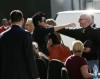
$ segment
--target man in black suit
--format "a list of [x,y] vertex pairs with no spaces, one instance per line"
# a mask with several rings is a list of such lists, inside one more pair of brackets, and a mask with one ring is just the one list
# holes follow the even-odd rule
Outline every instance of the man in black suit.
[[23,15],[21,11],[19,10],[13,10],[10,14],[10,16],[12,24],[11,28],[2,33],[1,32],[0,43],[0,79],[40,79],[38,74],[37,67],[35,59],[34,54],[32,47],[32,40],[31,35],[30,33],[23,30],[22,27],[22,26],[24,22]]

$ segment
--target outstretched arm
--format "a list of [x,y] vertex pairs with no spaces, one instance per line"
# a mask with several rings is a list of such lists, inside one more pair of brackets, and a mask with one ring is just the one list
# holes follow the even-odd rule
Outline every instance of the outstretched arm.
[[75,23],[71,23],[69,24],[58,26],[54,26],[54,30],[57,31],[62,29],[66,27],[73,27],[77,25]]

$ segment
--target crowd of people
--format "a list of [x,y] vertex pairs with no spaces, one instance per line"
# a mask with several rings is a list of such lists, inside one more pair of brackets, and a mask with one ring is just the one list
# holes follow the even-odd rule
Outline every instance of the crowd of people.
[[[71,27],[76,26],[75,23],[71,23],[63,25],[57,25],[54,19],[46,19],[45,14],[46,13],[38,12],[31,17],[32,18],[27,18],[26,22],[24,22],[23,13],[19,10],[12,10],[10,14],[10,19],[9,23],[5,17],[2,21],[2,25],[0,28],[0,78],[3,79],[42,79],[38,70],[37,61],[35,60],[39,59],[43,59],[46,63],[48,67],[48,65],[50,60],[55,59],[60,60],[65,66],[68,71],[68,73],[69,79],[93,79],[94,75],[93,74],[93,68],[94,64],[97,64],[99,70],[100,68],[100,39],[99,35],[100,33],[100,29],[98,28],[96,28],[96,24],[94,22],[94,16],[89,14],[81,14],[79,19],[79,23],[81,28],[77,29],[67,29],[67,27]],[[72,47],[72,51],[68,46],[65,46],[61,37],[60,34],[64,34],[63,35],[72,37],[76,39],[73,43]],[[66,39],[66,41],[70,41],[68,40]],[[24,29],[23,27],[24,25]]]

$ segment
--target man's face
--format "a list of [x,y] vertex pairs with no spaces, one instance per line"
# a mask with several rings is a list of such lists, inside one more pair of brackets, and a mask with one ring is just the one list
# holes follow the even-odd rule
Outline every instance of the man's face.
[[39,25],[44,26],[42,27],[47,27],[47,25],[45,17],[42,17],[42,21],[40,22],[39,20]]
[[80,16],[79,21],[81,27],[85,28],[87,25],[87,19],[82,16]]

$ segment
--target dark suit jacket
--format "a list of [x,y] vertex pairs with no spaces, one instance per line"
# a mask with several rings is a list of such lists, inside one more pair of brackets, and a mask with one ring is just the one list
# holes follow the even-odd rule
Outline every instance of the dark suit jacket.
[[31,35],[30,33],[23,30],[20,26],[14,25],[10,28],[12,29],[10,29],[5,32],[1,34],[0,43],[0,74],[1,72],[0,77],[0,79],[34,79],[38,77],[37,67],[33,51],[32,46],[32,40]]

